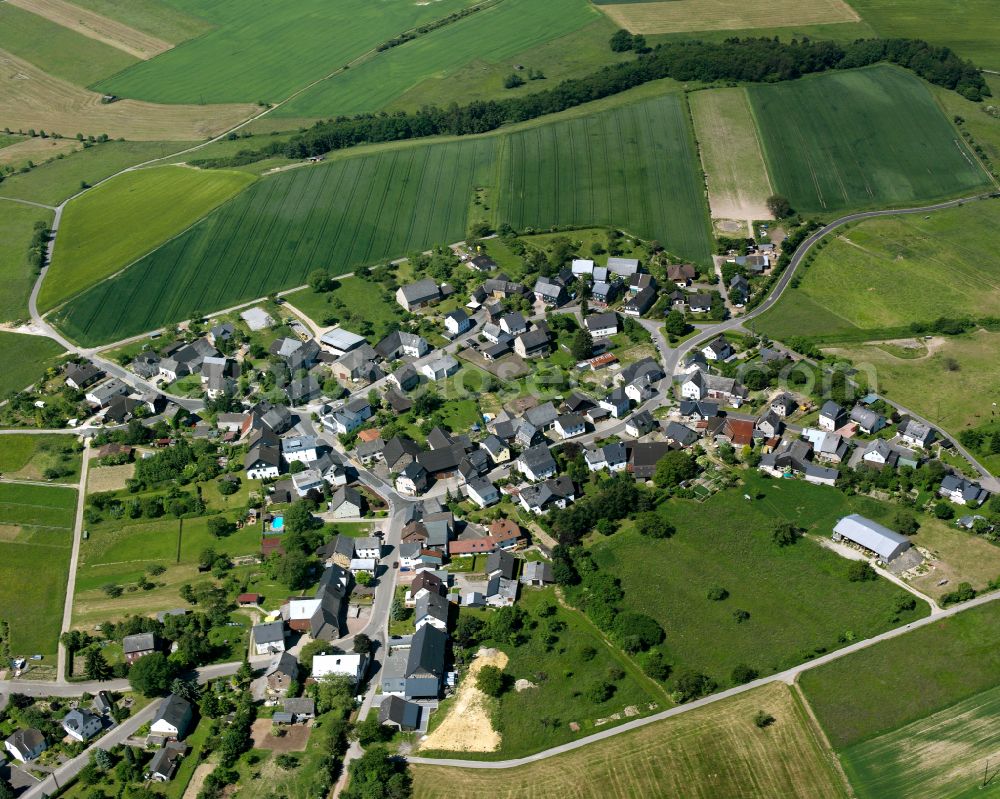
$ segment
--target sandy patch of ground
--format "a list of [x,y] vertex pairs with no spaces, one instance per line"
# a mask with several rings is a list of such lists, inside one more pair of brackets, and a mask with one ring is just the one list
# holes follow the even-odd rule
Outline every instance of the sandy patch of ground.
[[644,2],[602,5],[597,7],[616,23],[634,33],[656,34],[691,31],[743,29],[861,21],[859,16],[844,0],[746,0],[736,3],[731,0],[669,0],[665,2]]
[[122,100],[108,104],[101,104],[101,96],[54,77],[5,51],[0,50],[0,117],[5,125],[15,130],[33,128],[73,135],[77,132],[95,136],[104,133],[114,138],[149,141],[176,141],[199,140],[219,134],[260,110],[252,105],[164,105],[132,100]]
[[7,0],[11,4],[36,14],[87,37],[119,49],[137,58],[145,60],[172,48],[171,44],[154,36],[141,32],[122,23],[87,9],[62,0]]
[[501,735],[493,728],[486,695],[476,687],[476,676],[481,668],[489,664],[503,669],[508,661],[507,655],[497,650],[485,649],[479,652],[461,683],[454,703],[449,709],[445,718],[437,728],[422,740],[419,748],[439,750],[488,752],[500,749]]
[[217,764],[213,762],[205,762],[196,767],[188,784],[183,795],[182,799],[196,799],[202,788],[206,778],[216,767]]
[[62,153],[68,153],[77,149],[81,145],[74,139],[59,139],[32,137],[0,149],[0,164],[19,166],[24,165],[29,160],[35,163],[39,163]]
[[520,679],[515,682],[515,689],[518,693],[532,688],[536,688],[537,685],[526,679]]
[[11,524],[0,524],[0,541],[15,541],[21,532],[21,528],[19,525]]
[[92,467],[88,473],[88,493],[102,492],[106,491],[119,490],[125,487],[127,480],[133,477],[135,470],[135,463],[114,466],[108,466]]
[[270,719],[264,718],[255,721],[251,732],[254,748],[282,753],[302,751],[306,749],[311,731],[311,727],[304,725],[292,725],[284,727],[286,734],[280,737],[272,735],[273,724]]

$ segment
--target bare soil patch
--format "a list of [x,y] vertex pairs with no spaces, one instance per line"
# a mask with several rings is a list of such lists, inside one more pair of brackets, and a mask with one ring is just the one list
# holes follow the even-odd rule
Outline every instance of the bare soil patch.
[[481,668],[489,664],[503,669],[509,660],[506,654],[497,650],[484,650],[479,652],[461,683],[455,701],[447,711],[447,715],[440,725],[421,742],[420,748],[438,750],[490,752],[499,749],[502,737],[492,726],[488,697],[476,687],[476,676]]
[[711,30],[734,30],[767,27],[849,22],[860,22],[860,16],[844,0],[746,0],[737,4],[729,0],[669,0],[665,2],[646,2],[602,5],[598,7],[616,23],[634,33],[655,34]]
[[11,524],[0,524],[0,541],[16,541],[22,529],[19,525]]
[[273,724],[270,719],[263,718],[255,721],[251,732],[254,748],[280,753],[304,751],[307,746],[311,731],[310,727],[306,725],[292,725],[285,727],[286,733],[280,737],[272,735]]
[[134,475],[135,469],[135,463],[114,466],[108,466],[92,467],[88,473],[88,482],[87,489],[88,493],[92,493],[116,490],[120,490],[126,486],[126,481]]
[[38,15],[87,37],[119,49],[137,58],[146,60],[173,47],[170,43],[95,12],[62,0],[8,0],[11,4]]
[[257,108],[249,104],[211,105],[164,105],[132,100],[122,100],[107,104],[101,103],[101,95],[80,88],[46,73],[29,63],[0,49],[0,117],[6,126],[16,130],[33,128],[73,135],[77,132],[95,136],[105,132],[112,138],[148,141],[177,141],[200,140],[219,134],[252,115]]
[[182,799],[196,799],[202,788],[206,778],[216,767],[216,762],[205,762],[197,766],[184,792]]

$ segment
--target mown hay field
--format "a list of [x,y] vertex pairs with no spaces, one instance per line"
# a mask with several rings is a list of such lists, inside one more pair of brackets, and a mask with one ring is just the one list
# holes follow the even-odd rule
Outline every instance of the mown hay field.
[[915,205],[981,191],[988,185],[986,175],[934,101],[924,84],[914,74],[889,66],[878,66],[854,71],[826,73],[779,84],[755,84],[747,89],[759,128],[772,183],[777,193],[787,196],[795,209],[804,214],[823,214],[829,218],[854,209]]
[[1000,607],[994,602],[970,609],[908,633],[877,644],[805,672],[800,676],[800,684],[832,746],[839,751],[916,721],[997,686],[1000,672]]
[[62,320],[70,334],[83,340],[112,341],[190,316],[193,311],[207,312],[303,283],[310,272],[321,267],[339,275],[357,266],[464,238],[472,188],[486,175],[493,158],[493,138],[431,146],[396,148],[283,173],[259,182],[121,274],[85,292],[63,308]]
[[1000,728],[996,723],[1000,710],[1000,686],[984,692],[876,738],[848,748],[841,755],[844,767],[859,799],[929,799],[1000,795],[1000,784],[995,775],[997,758],[1000,754]]
[[726,0],[668,0],[664,2],[638,2],[626,0],[599,0],[599,6],[616,24],[635,33],[658,34],[715,30],[737,30],[851,22],[859,21],[859,15],[843,0],[747,0],[737,3]]
[[196,15],[196,8],[188,4],[183,4],[191,7],[191,11],[182,10],[180,3],[168,3],[161,0],[130,0],[126,4],[116,0],[72,0],[73,5],[118,21],[125,25],[171,43],[175,44],[202,34],[212,29],[212,24],[205,19]]
[[243,172],[216,170],[200,170],[179,166],[161,166],[124,173],[86,193],[66,206],[50,268],[39,295],[39,308],[43,313],[118,271],[193,224],[205,215],[253,183],[254,177]]
[[439,19],[469,4],[468,0],[438,0],[432,3],[417,3],[412,0],[384,0],[376,4],[362,0],[339,0],[335,5],[325,0],[301,0],[295,3],[276,4],[267,0],[186,0],[177,4],[185,12],[200,16],[216,28],[171,50],[96,83],[95,90],[158,103],[209,103],[278,102],[311,82],[323,78],[379,44],[408,29]]
[[108,104],[102,103],[100,94],[82,88],[70,79],[64,79],[49,73],[9,51],[0,48],[0,120],[12,129],[54,131],[65,136],[106,134],[113,138],[152,141],[183,141],[204,139],[226,130],[260,110],[252,105],[160,105],[132,100],[122,100]]
[[[915,610],[895,616],[894,603],[906,592],[886,580],[853,583],[847,579],[848,561],[813,540],[801,540],[793,546],[775,546],[770,535],[776,521],[788,521],[818,536],[828,537],[838,518],[855,511],[872,518],[883,518],[889,509],[869,498],[854,498],[800,481],[766,480],[748,473],[746,488],[724,490],[702,503],[687,500],[672,505],[667,517],[678,531],[669,539],[651,541],[630,528],[592,542],[591,551],[601,569],[619,579],[625,595],[621,609],[648,614],[657,620],[667,635],[661,648],[674,669],[671,681],[688,668],[708,675],[722,688],[732,685],[732,670],[743,663],[763,675],[781,671],[852,641],[867,638],[928,614],[927,603],[918,602]],[[709,600],[708,593],[718,587],[729,593],[722,601]],[[743,623],[733,616],[738,609],[751,614]],[[764,495],[748,503],[743,494]]]
[[671,93],[650,100],[552,124],[532,126],[505,137],[500,151],[499,218],[519,229],[530,227],[542,229],[555,225],[616,225],[639,237],[659,240],[667,249],[685,258],[707,263],[711,253],[704,186],[682,95]]
[[773,194],[757,131],[745,89],[740,87],[694,92],[688,95],[703,167],[706,175],[712,216],[717,219],[753,220],[769,219],[771,215],[766,203],[768,197]]
[[913,322],[929,322],[941,316],[1000,316],[1000,264],[983,254],[1000,250],[1000,203],[990,200],[923,215],[910,215],[866,220],[833,234],[808,267],[799,267],[800,286],[785,293],[777,305],[756,322],[759,329],[774,337],[793,335],[829,337],[851,333],[876,337],[887,328],[902,328]]
[[[646,799],[650,797],[726,797],[734,799],[757,797],[844,797],[848,793],[805,712],[787,684],[776,683],[564,754],[521,767],[501,770],[480,770],[412,764],[415,799],[476,799],[487,796],[503,799],[600,799],[611,796],[627,799]],[[762,730],[754,726],[753,715],[761,709],[775,717],[775,723]]]
[[72,538],[76,491],[65,487],[0,484],[0,613],[0,617],[9,623],[11,634],[11,655],[18,656],[41,654],[46,657],[55,656],[61,624]]
[[[323,82],[277,110],[277,115],[291,117],[328,117],[380,110],[429,77],[444,77],[474,62],[499,63],[525,51],[573,32],[599,19],[600,15],[586,0],[504,0],[498,4],[407,43],[379,54],[370,60]],[[534,62],[526,61],[525,66],[536,68]]]

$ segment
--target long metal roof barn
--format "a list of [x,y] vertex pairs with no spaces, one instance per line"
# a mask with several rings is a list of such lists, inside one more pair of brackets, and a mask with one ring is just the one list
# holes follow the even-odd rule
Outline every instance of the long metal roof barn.
[[841,518],[834,528],[834,533],[854,542],[867,549],[876,553],[879,557],[888,562],[912,546],[906,537],[855,513]]

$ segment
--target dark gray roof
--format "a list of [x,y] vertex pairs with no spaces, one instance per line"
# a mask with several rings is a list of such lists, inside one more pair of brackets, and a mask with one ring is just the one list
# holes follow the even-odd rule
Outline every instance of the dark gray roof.
[[506,579],[513,579],[517,570],[517,559],[509,553],[504,551],[495,551],[488,555],[486,563],[485,572],[488,576],[498,572]]
[[156,649],[156,637],[154,633],[141,633],[125,636],[122,641],[123,652],[126,654],[131,654],[151,651]]
[[192,711],[190,703],[182,697],[173,693],[161,702],[152,723],[163,720],[183,733],[187,723],[190,719]]
[[444,676],[446,649],[448,637],[446,633],[431,625],[424,625],[413,637],[404,675],[408,678],[433,676],[439,680]]
[[391,695],[380,704],[378,718],[380,724],[391,722],[397,724],[404,730],[413,730],[418,726],[420,715],[420,706],[414,703],[409,702],[398,696]]

